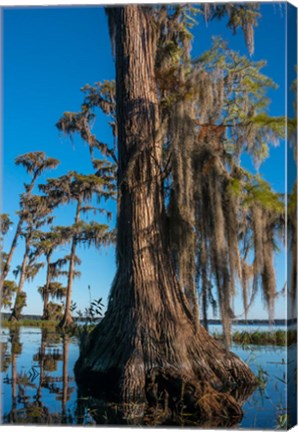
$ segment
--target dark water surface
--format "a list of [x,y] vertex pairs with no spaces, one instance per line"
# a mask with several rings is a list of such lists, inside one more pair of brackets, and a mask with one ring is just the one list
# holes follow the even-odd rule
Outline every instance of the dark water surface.
[[[73,372],[74,365],[78,357],[78,348],[77,339],[66,336],[62,337],[45,330],[31,327],[15,330],[3,329],[1,333],[2,355],[2,387],[1,391],[2,409],[2,422],[6,423],[55,424],[95,424],[92,408],[87,408],[86,399],[79,398]],[[244,428],[272,429],[279,427],[285,427],[287,398],[286,384],[287,380],[287,352],[284,347],[262,346],[256,346],[252,345],[244,347],[233,345],[232,350],[245,361],[259,378],[262,384],[249,398],[243,406],[244,416],[239,427]],[[293,381],[295,364],[290,362],[289,367],[289,378],[292,382],[292,392],[295,386]]]

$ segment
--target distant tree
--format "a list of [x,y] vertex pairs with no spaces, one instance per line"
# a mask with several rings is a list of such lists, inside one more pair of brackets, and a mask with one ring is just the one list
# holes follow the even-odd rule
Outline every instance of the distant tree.
[[10,218],[8,214],[0,214],[0,224],[1,232],[2,236],[6,235],[10,228],[10,227],[13,223]]
[[[56,321],[58,321],[62,319],[64,312],[63,304],[56,303],[51,301],[48,301],[46,312],[47,314],[45,319]],[[60,299],[65,297],[66,293],[66,289],[63,287],[59,287],[55,292],[55,294],[53,294],[53,298],[55,296]],[[63,297],[61,297],[62,292],[63,293]]]
[[[105,81],[102,83],[97,83],[93,86],[89,85],[84,86],[82,90],[85,96],[81,112],[65,112],[57,124],[57,128],[67,135],[71,137],[76,133],[81,136],[82,140],[88,143],[91,159],[92,161],[96,160],[95,153],[99,153],[101,157],[100,161],[102,168],[106,168],[113,172],[113,177],[109,178],[111,187],[115,190],[115,168],[117,164],[116,147],[117,130],[116,119],[116,97],[115,92],[116,90],[114,81]],[[95,115],[94,111],[99,108],[108,116],[114,139],[114,145],[110,146],[97,139],[97,137],[92,133],[91,128],[92,123],[95,119]]]
[[73,321],[70,309],[71,305],[72,289],[75,272],[76,250],[78,243],[93,244],[97,245],[104,244],[111,240],[112,234],[108,232],[108,226],[94,222],[87,223],[81,220],[81,214],[91,211],[95,212],[102,211],[100,208],[89,205],[92,201],[93,197],[96,197],[98,201],[103,198],[110,196],[111,194],[106,188],[106,181],[102,178],[96,175],[85,175],[72,172],[57,179],[49,179],[46,185],[40,185],[41,190],[46,193],[49,198],[64,203],[76,202],[75,220],[73,226],[59,227],[55,227],[55,233],[65,242],[69,242],[71,246],[68,275],[65,310],[63,318],[59,325],[62,328],[72,325]]
[[[10,280],[4,280],[1,291],[0,306],[2,308],[7,309],[11,308],[13,296],[16,291],[17,287],[15,282]],[[4,237],[8,232],[11,225],[12,225],[12,221],[10,219],[8,214],[0,214],[0,221],[1,235],[0,239],[1,243],[1,275],[6,264],[7,258],[7,254],[3,250],[3,245],[2,245]]]
[[1,306],[5,309],[10,309],[12,305],[13,296],[15,293],[17,289],[17,285],[16,285],[15,281],[7,280],[5,280],[2,287],[1,294]]
[[25,306],[23,288],[24,284],[26,280],[33,280],[40,269],[44,264],[36,262],[36,257],[34,253],[32,253],[32,243],[35,236],[39,229],[46,224],[51,224],[53,219],[51,215],[52,209],[48,202],[47,198],[42,196],[32,195],[23,199],[21,212],[22,214],[22,225],[24,225],[19,235],[23,237],[25,241],[25,249],[21,265],[17,267],[14,273],[19,279],[16,297],[15,304],[10,317],[10,320],[20,320],[21,309]]
[[22,232],[22,227],[26,216],[22,213],[23,202],[30,198],[35,185],[38,178],[45,170],[50,169],[56,168],[59,163],[59,160],[49,157],[47,157],[45,153],[37,151],[38,152],[30,152],[17,157],[15,161],[16,165],[20,165],[23,166],[31,177],[31,182],[27,184],[24,184],[25,192],[21,195],[20,204],[20,210],[18,213],[18,222],[15,233],[7,257],[0,279],[0,287],[1,287],[10,269],[11,262],[16,248],[18,240]]
[[49,297],[62,299],[65,295],[66,289],[62,287],[62,283],[54,282],[54,280],[61,275],[61,267],[68,261],[65,259],[60,259],[55,262],[51,262],[51,258],[56,248],[57,248],[63,244],[63,239],[52,229],[50,232],[44,232],[40,231],[36,233],[32,245],[34,249],[34,256],[39,256],[44,255],[46,260],[46,284],[38,289],[38,290],[42,297],[44,303],[43,308],[43,313],[42,318],[46,320],[50,318],[48,307]]

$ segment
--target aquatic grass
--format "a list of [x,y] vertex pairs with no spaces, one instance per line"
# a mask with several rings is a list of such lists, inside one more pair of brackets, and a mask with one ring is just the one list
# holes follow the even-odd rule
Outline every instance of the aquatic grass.
[[268,375],[267,371],[265,371],[260,365],[258,368],[257,378],[258,380],[258,386],[261,391],[265,389],[268,381]]
[[277,418],[277,422],[276,429],[287,429],[288,423],[288,414],[286,413],[284,414],[279,414]]
[[4,328],[29,327],[50,328],[54,328],[58,325],[58,321],[48,320],[43,320],[27,319],[23,319],[25,320],[14,321],[2,320],[1,323],[1,327]]
[[[246,331],[237,331],[232,334],[232,341],[243,346],[251,345],[255,345],[259,346],[263,345],[284,346],[288,346],[297,343],[297,330],[290,330],[286,331],[282,330],[270,331],[271,332],[257,330],[252,332]],[[10,321],[4,318],[1,322],[2,328],[29,327],[50,328],[52,329],[58,327],[58,321],[52,320],[39,320],[26,318],[18,321]],[[96,323],[92,322],[86,322],[82,325],[75,324],[69,329],[68,333],[72,336],[76,336],[80,338],[83,334],[84,336],[92,331],[96,327]],[[223,340],[223,334],[219,333],[214,333],[213,336],[218,340]]]
[[[250,345],[259,345],[288,346],[293,344],[297,342],[297,331],[295,330],[283,331],[285,330],[278,330],[269,332],[256,331],[252,332],[244,331],[237,331],[232,334],[232,341],[243,346]],[[219,340],[223,340],[223,335],[218,333],[213,336]]]

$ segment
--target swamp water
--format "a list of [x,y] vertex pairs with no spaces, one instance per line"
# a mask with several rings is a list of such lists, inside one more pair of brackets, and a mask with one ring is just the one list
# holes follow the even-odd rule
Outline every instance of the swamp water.
[[[87,402],[86,398],[79,397],[73,371],[74,365],[78,357],[79,349],[76,337],[61,336],[50,331],[32,327],[24,327],[16,330],[2,329],[1,335],[2,357],[1,367],[2,371],[2,386],[1,390],[2,410],[2,422],[6,424],[12,423],[35,424],[74,424],[95,425],[96,414]],[[246,429],[250,428],[266,429],[285,428],[287,419],[289,414],[286,409],[288,397],[290,406],[295,399],[292,395],[296,385],[293,381],[296,365],[291,360],[291,350],[295,350],[296,346],[290,347],[288,358],[286,349],[282,347],[253,345],[243,346],[234,344],[231,349],[248,364],[260,381],[260,385],[248,399],[243,406],[244,416],[238,427]],[[287,360],[289,364],[289,380],[292,384],[292,388],[287,389]],[[110,423],[107,417],[105,423]]]

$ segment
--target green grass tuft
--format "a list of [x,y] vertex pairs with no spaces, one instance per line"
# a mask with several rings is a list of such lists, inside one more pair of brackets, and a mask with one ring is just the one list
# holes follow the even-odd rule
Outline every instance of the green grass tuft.
[[28,327],[52,328],[58,326],[58,322],[57,321],[45,320],[23,319],[25,320],[14,321],[2,320],[1,322],[1,326],[2,328],[6,328],[23,327],[21,326]]
[[[294,330],[285,331],[283,330],[277,330],[269,332],[256,331],[252,332],[242,331],[243,332],[238,331],[234,332],[232,336],[232,342],[243,345],[265,345],[284,346],[288,346],[293,344],[297,342],[297,332]],[[219,340],[223,339],[222,334],[218,334],[214,337]]]

